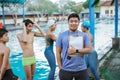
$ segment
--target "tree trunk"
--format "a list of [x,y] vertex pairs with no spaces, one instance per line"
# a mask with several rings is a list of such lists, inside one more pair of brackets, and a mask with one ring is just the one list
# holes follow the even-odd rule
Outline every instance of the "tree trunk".
[[14,22],[14,26],[17,27],[17,14],[14,14],[13,17]]

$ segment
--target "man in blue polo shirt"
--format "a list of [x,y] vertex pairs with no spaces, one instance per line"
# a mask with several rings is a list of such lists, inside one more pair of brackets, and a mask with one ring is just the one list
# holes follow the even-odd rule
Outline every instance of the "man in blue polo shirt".
[[[73,77],[76,80],[87,80],[88,77],[86,76],[88,75],[87,72],[87,68],[85,62],[85,60],[83,56],[84,54],[91,53],[92,49],[92,47],[89,39],[86,33],[81,32],[77,30],[79,25],[80,19],[78,14],[74,13],[73,13],[69,15],[68,20],[69,30],[65,31],[66,32],[61,33],[57,39],[56,44],[56,54],[59,70],[60,68],[59,74],[60,80],[73,80]],[[82,40],[82,44],[80,45],[84,46],[78,49],[76,49],[73,45],[69,45],[71,44],[69,43],[71,38],[70,37],[70,36],[74,36],[75,38],[72,38],[77,42],[74,42],[74,40],[71,41],[77,44],[78,46],[79,42],[80,41],[76,41],[77,38],[75,37],[81,36],[83,36],[79,39],[81,39],[80,42],[80,44]]]

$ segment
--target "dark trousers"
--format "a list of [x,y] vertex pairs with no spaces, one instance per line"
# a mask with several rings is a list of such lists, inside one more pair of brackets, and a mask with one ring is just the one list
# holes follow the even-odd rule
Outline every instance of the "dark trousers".
[[60,80],[73,80],[74,77],[74,80],[88,80],[88,76],[87,69],[85,70],[73,72],[74,71],[66,71],[61,69],[59,72],[59,76]]
[[8,69],[8,71],[7,69],[2,79],[3,80],[17,80],[19,78],[17,76],[13,74],[12,69]]

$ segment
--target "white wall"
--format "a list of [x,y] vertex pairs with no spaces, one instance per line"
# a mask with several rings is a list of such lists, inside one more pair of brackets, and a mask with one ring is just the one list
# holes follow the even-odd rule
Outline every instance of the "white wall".
[[[114,8],[115,10],[115,6],[101,6],[100,11],[100,17],[112,17],[110,16],[114,17],[115,12]],[[109,14],[105,14],[105,10],[109,10]],[[110,13],[111,9],[113,12],[113,14]]]

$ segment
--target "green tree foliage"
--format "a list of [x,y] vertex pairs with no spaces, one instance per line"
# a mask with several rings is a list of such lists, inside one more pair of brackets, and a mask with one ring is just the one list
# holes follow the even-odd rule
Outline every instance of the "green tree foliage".
[[43,13],[46,13],[51,14],[51,13],[59,10],[58,5],[51,2],[52,1],[46,0],[33,0],[35,1],[31,2],[32,3],[28,6],[27,11],[39,11]]
[[64,7],[65,10],[71,9],[77,4],[73,1],[69,1],[69,3],[68,1]]
[[36,6],[32,5],[30,5],[27,9],[27,11],[37,11]]
[[[83,7],[86,9],[89,8],[89,1],[91,0],[87,0],[83,3]],[[98,8],[99,1],[101,0],[95,0],[92,6],[94,5],[96,9],[97,6]]]
[[71,11],[72,9],[72,11],[77,13],[78,14],[82,11],[82,7],[80,6],[74,6],[76,7],[72,7]]
[[86,10],[89,6],[89,0],[85,1],[83,4],[83,6]]
[[68,1],[64,7],[64,9],[68,11],[68,10],[74,12],[78,13],[79,14],[82,10],[82,6],[81,5],[77,5],[74,1],[69,1],[69,3]]

